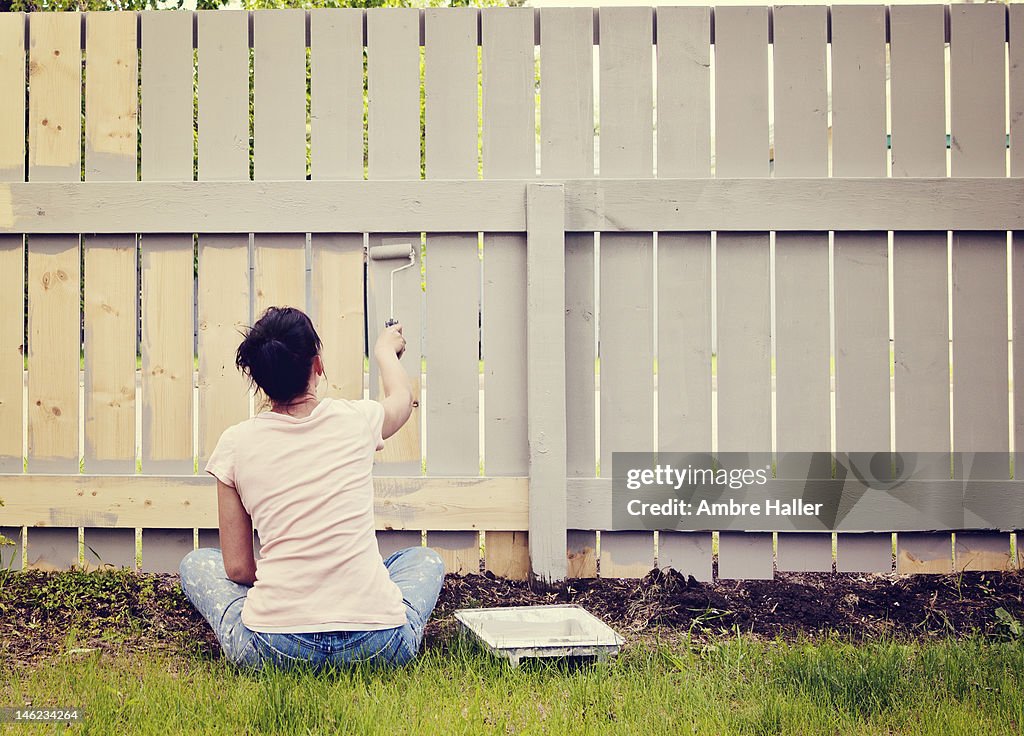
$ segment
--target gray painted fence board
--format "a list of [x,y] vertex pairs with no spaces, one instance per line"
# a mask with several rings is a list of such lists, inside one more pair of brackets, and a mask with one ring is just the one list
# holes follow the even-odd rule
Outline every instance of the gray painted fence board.
[[[541,49],[541,166],[544,177],[593,177],[594,171],[593,11],[588,8],[543,8],[539,10]],[[595,239],[592,233],[565,233],[565,335],[566,393],[567,459],[566,471],[569,476],[593,477],[596,473],[595,338],[596,323],[595,286]],[[570,530],[567,534],[570,575],[584,577],[596,576],[596,533]]]
[[529,533],[528,539],[532,573],[545,582],[561,581],[567,575],[567,506],[566,502],[567,422],[566,387],[564,245],[564,196],[560,185],[530,185],[527,191],[529,222],[527,254],[527,294],[528,424],[530,455]]
[[[768,232],[747,234],[720,231],[717,236],[717,308],[718,447],[719,451],[752,453],[751,466],[768,462],[771,450],[769,239]],[[715,34],[716,176],[768,176],[769,170],[768,101],[768,23],[767,8],[717,8]],[[725,532],[719,535],[719,577],[771,578],[773,573],[772,535]]]
[[[1019,477],[1024,468],[1024,235],[1014,231],[1012,246],[1012,287],[1013,313],[1012,317],[1014,422],[1015,476]],[[1016,177],[1024,176],[1024,5],[1014,4],[1008,7],[1009,17],[1009,67],[1010,175]],[[1024,545],[1018,545],[1018,566],[1024,561]],[[1021,541],[1022,535],[1018,533],[1017,539]]]
[[[954,477],[1009,478],[1008,342],[1005,323],[1008,310],[1007,277],[1007,241],[1005,232],[954,232],[952,240],[952,312],[953,448],[958,452],[980,451],[987,454],[963,468],[970,459],[954,463]],[[951,176],[1006,176],[1005,112],[1005,10],[983,5],[951,8],[950,106],[951,110]],[[953,564],[957,570],[1007,569],[1011,564],[1008,533],[956,533]]]
[[[613,451],[654,451],[654,366],[653,239],[652,233],[604,234],[600,240],[599,341],[600,371],[600,466],[602,475],[611,475]],[[653,172],[653,146],[652,13],[650,8],[603,8],[598,12],[603,29],[600,56],[600,173],[602,177],[651,177]],[[641,577],[654,566],[654,533],[602,532],[599,564],[602,577]]]
[[[484,362],[484,474],[489,475],[525,475],[530,465],[527,426],[526,324],[527,303],[526,290],[527,243],[524,235],[484,234],[482,300],[482,355]],[[534,42],[534,11],[527,8],[489,8],[481,11],[482,59],[482,161],[484,178],[534,178],[536,171],[536,123]],[[527,577],[530,567],[527,533],[494,531],[485,535],[485,568],[499,575],[518,578]]]
[[[940,453],[950,451],[947,250],[946,232],[895,233],[893,257],[895,385],[895,441],[897,451],[928,451]],[[944,14],[942,6],[906,7],[890,9],[893,176],[941,176],[947,171],[944,138]],[[902,571],[952,571],[952,547],[948,534],[898,534],[897,570]],[[937,462],[936,477],[943,477],[943,463]]]
[[[829,241],[827,232],[775,234],[776,448],[779,455],[777,471],[783,478],[797,472],[824,478],[831,475],[830,464],[812,468],[787,466],[786,452],[826,452],[831,448],[830,373]],[[820,6],[774,8],[775,177],[828,176],[828,148],[826,70],[826,7]],[[831,571],[833,563],[831,534],[779,534],[777,538],[778,570]]]
[[[891,447],[890,409],[889,297],[888,286],[889,252],[886,232],[834,233],[833,268],[835,353],[835,447],[838,452],[885,451]],[[881,6],[832,8],[832,176],[886,177],[887,171],[886,120],[886,49],[885,8]],[[889,572],[892,568],[892,534],[836,534],[836,564],[839,571]]]
[[[427,473],[431,475],[477,475],[480,471],[479,422],[479,330],[481,265],[476,234],[426,234],[426,311],[424,345],[427,369],[426,420]],[[469,8],[455,9],[428,9],[425,13],[424,77],[425,81],[426,174],[429,179],[477,178],[477,90],[478,80],[477,11]],[[445,559],[447,571],[455,573],[479,572],[479,534],[472,532],[427,532],[427,546],[436,547]]]
[[[9,12],[0,14],[0,98],[6,101],[0,112],[0,181],[23,181],[25,177],[24,148],[26,127],[25,110],[25,94],[26,64],[24,44],[25,16],[21,13]],[[21,472],[23,468],[24,401],[23,396],[24,346],[23,323],[21,319],[0,320],[0,472]],[[24,238],[17,236],[0,236],[0,311],[5,314],[24,314]],[[17,565],[21,567],[20,550]]]
[[[313,179],[363,179],[363,73],[362,12],[355,9],[315,9],[310,11],[311,175]],[[326,395],[360,400],[363,396],[363,357],[365,353],[364,260],[362,233],[336,234],[318,233],[311,236],[311,316],[325,340],[322,352],[327,380]]]
[[5,537],[14,543],[13,546],[9,545],[0,547],[0,569],[18,571],[23,568],[23,527],[0,527],[0,536]]
[[[368,175],[370,179],[397,179],[416,180],[420,178],[419,125],[419,13],[414,9],[388,9],[369,9],[366,16],[368,80]],[[371,349],[386,320],[393,315],[402,325],[407,344],[402,361],[412,384],[414,397],[421,401],[421,376],[423,301],[420,270],[420,224],[405,230],[389,224],[386,228],[368,228],[354,225],[351,229],[370,232],[368,246],[408,243],[414,248],[415,264],[394,276],[394,295],[395,315],[389,314],[390,272],[404,264],[400,261],[369,261],[367,275],[368,338]],[[389,439],[377,457],[377,473],[417,475],[422,474],[421,409],[415,408],[405,426]],[[370,359],[370,398],[379,398],[381,390],[376,362]]]
[[[682,233],[660,232],[657,241],[657,438],[659,450],[709,452],[712,447],[711,233]],[[659,177],[710,177],[710,8],[664,7],[657,10],[657,173]],[[663,531],[658,533],[657,562],[660,568],[672,567],[699,580],[712,579],[712,533],[679,533]]]

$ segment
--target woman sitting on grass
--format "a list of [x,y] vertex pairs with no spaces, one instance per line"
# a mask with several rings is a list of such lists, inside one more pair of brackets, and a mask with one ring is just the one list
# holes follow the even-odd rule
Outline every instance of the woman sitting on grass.
[[[410,418],[413,402],[409,381],[398,361],[406,348],[400,324],[384,329],[373,348],[385,391],[382,401],[317,398],[316,391],[324,369],[319,338],[308,316],[298,309],[269,307],[237,348],[236,365],[269,399],[270,409],[225,430],[204,470],[217,478],[221,549],[203,548],[189,553],[180,564],[181,585],[186,595],[213,628],[229,661],[257,669],[270,662],[286,668],[303,662],[316,668],[365,661],[402,665],[415,658],[443,581],[444,565],[438,554],[427,547],[410,547],[381,559],[374,530],[372,469],[375,451]],[[257,529],[262,543],[260,560],[253,559],[253,528]]]

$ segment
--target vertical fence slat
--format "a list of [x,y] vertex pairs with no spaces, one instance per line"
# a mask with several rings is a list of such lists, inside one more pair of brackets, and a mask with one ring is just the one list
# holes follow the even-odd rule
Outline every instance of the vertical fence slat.
[[[194,304],[193,238],[189,235],[148,235],[141,238],[142,270],[142,392],[141,461],[143,473],[193,474],[194,470],[193,430]],[[191,181],[193,177],[193,83],[192,17],[189,13],[142,12],[142,179],[146,181]]]
[[[0,236],[0,312],[18,317],[0,321],[0,472],[23,472],[24,401],[23,397],[24,365],[24,240],[23,236]],[[0,96],[5,102],[0,111],[0,182],[22,182],[25,177],[24,157],[25,135],[25,88],[26,72],[24,43],[26,16],[20,12],[0,13]],[[17,563],[20,568],[20,546]]]
[[[368,110],[368,174],[371,179],[416,179],[420,178],[419,45],[419,15],[416,9],[374,9],[367,10]],[[414,396],[421,398],[421,374],[423,297],[420,254],[420,236],[419,232],[370,234],[368,244],[370,249],[380,245],[411,244],[415,255],[415,264],[394,276],[394,317],[401,322],[407,345],[402,361],[412,383]],[[422,474],[421,410],[417,407],[404,427],[385,442],[385,447],[379,454],[375,472],[398,475],[418,475]],[[371,347],[389,316],[390,273],[403,264],[400,260],[370,261],[368,265],[367,306],[369,313],[369,342]],[[374,399],[381,395],[376,362],[370,359],[370,396]]]
[[[363,178],[363,74],[362,11],[355,9],[316,9],[310,12],[311,120],[311,173],[314,180]],[[326,395],[348,399],[361,399],[363,395],[363,357],[365,349],[365,315],[363,293],[364,260],[362,233],[321,234],[311,235],[312,316],[324,340],[323,355],[327,380]]]
[[[896,232],[893,242],[895,441],[898,452],[926,452],[936,459],[933,467],[921,471],[937,478],[949,478],[950,425],[947,242],[946,232]],[[892,156],[892,176],[944,176],[946,171],[944,116],[944,10],[942,6],[895,6],[890,9]],[[948,572],[952,570],[952,547],[949,533],[897,534],[897,569],[901,572]]]
[[[776,233],[775,260],[776,420],[777,477],[831,478],[831,423],[830,402],[829,245],[828,232],[786,233]],[[826,177],[828,172],[826,41],[826,8],[822,6],[791,6],[774,8],[774,144],[776,177]],[[777,539],[777,568],[786,571],[831,571],[833,562],[831,533],[779,533]],[[789,453],[817,453],[812,466]]]
[[[660,232],[657,241],[658,306],[657,362],[658,450],[710,453],[712,445],[711,233],[682,233]],[[663,7],[658,9],[657,80],[657,176],[707,178],[711,175],[710,138],[710,8]],[[712,579],[712,535],[708,532],[662,532],[658,534],[657,559],[659,568],[670,567],[701,580]]]
[[[304,180],[306,171],[305,124],[306,98],[305,13],[302,9],[263,10],[253,16],[254,49],[253,54],[253,157],[254,179],[260,181],[287,180]],[[306,308],[305,234],[254,234],[253,320],[257,319],[269,306]]]
[[[1015,231],[1012,235],[1012,300],[1013,374],[1012,378],[1014,425],[1014,475],[1017,480],[1024,476],[1024,234]],[[1010,168],[1009,175],[1019,177],[1024,175],[1024,5],[1014,4],[1008,7],[1010,28],[1009,55]],[[1019,530],[1016,535],[1017,545],[1017,569],[1024,567],[1024,535]]]
[[567,549],[566,462],[567,433],[565,397],[565,323],[564,240],[565,218],[564,188],[559,184],[530,184],[527,189],[528,285],[527,303],[528,311],[527,340],[530,466],[529,531],[529,553],[533,574],[548,583],[565,579],[567,572],[567,559],[563,551]]
[[[197,325],[199,430],[197,451],[198,467],[201,473],[223,430],[250,415],[247,385],[234,366],[235,351],[241,338],[239,330],[250,322],[249,236],[245,234],[202,235],[198,239]],[[197,14],[198,32],[198,165],[198,180],[249,180],[249,59],[247,14],[239,10]],[[176,569],[182,555],[192,548],[191,530],[142,531],[143,565],[147,570],[163,568]],[[147,544],[147,537],[159,539],[159,544]]]
[[[234,365],[235,351],[240,340],[239,329],[249,323],[249,259],[248,236],[244,234],[199,236],[198,310],[199,318],[199,433],[198,462],[201,471],[224,429],[249,415],[247,386]],[[198,177],[200,181],[222,180],[249,180],[248,117],[248,38],[247,15],[243,10],[198,14]]]
[[[28,239],[28,377],[28,471],[73,473],[79,470],[80,261],[79,237],[75,235],[35,236]],[[33,13],[30,24],[29,181],[80,181],[81,172],[81,16],[77,13]],[[79,562],[78,530],[73,528],[31,528],[27,537],[27,559],[30,567],[63,568]]]
[[[716,241],[717,319],[718,451],[749,453],[751,467],[767,464],[771,449],[771,408],[769,234],[719,232]],[[767,8],[717,8],[715,25],[716,169],[717,177],[768,176],[769,170],[768,99],[768,27]],[[773,541],[771,533],[720,532],[719,541],[719,578],[771,578],[773,573]]]
[[[594,173],[593,12],[588,8],[541,8],[540,12],[541,34],[541,166],[544,178],[592,177]],[[565,237],[566,377],[567,470],[569,476],[592,477],[596,474],[595,431],[595,368],[594,235],[589,233],[567,233]],[[590,530],[568,530],[567,535],[568,577],[592,577],[596,575],[596,534]]]
[[[142,472],[188,474],[194,473],[194,343],[195,314],[194,242],[191,235],[149,235],[141,237],[142,279],[142,428]],[[146,181],[192,181],[194,174],[193,145],[194,65],[192,45],[193,17],[191,13],[142,12],[142,179]],[[143,529],[144,569],[176,572],[181,557],[192,549],[192,530]],[[206,523],[217,525],[215,516]]]
[[[529,449],[527,440],[526,369],[526,239],[524,235],[485,233],[483,250],[482,319],[482,352],[484,363],[484,475],[527,475],[529,466]],[[483,173],[485,178],[534,178],[536,169],[535,120],[534,10],[526,8],[489,8],[481,10],[482,52]],[[488,531],[485,535],[485,568],[498,575],[513,578],[526,578],[530,568],[527,532]]]
[[[889,451],[891,447],[888,261],[888,237],[886,232],[835,232],[833,267],[835,314],[835,418],[836,448],[839,453]],[[880,6],[861,7],[845,6],[832,8],[832,163],[834,176],[885,177],[887,173],[885,9]],[[836,534],[836,563],[838,571],[889,572],[892,568],[892,534]]]
[[[426,395],[426,444],[429,450],[426,469],[429,475],[479,475],[479,361],[480,261],[476,234],[427,234],[426,254],[426,305],[425,346],[427,374]],[[477,9],[426,9],[425,26],[426,174],[429,179],[477,178]],[[434,544],[442,533],[427,531],[427,546],[435,546],[445,559],[447,571],[460,574],[479,572],[479,534],[475,532],[443,532],[444,544]]]
[[[1007,319],[1007,242],[1005,232],[954,232],[952,242],[952,311],[953,449],[958,453],[985,453],[961,458],[954,463],[954,477],[978,479],[1009,479],[1009,407]],[[996,5],[951,7],[950,81],[951,139],[951,176],[1006,176],[1005,83],[1005,9]],[[956,570],[1007,569],[1010,565],[1009,533],[989,532],[956,533],[954,552]]]
[[[600,457],[602,477],[612,476],[612,452],[654,451],[653,238],[652,233],[604,233],[600,240],[599,370],[600,390]],[[600,10],[601,31],[600,62],[600,175],[604,177],[652,177],[653,153],[652,9],[648,8],[604,8]],[[640,577],[654,567],[654,535],[648,532],[603,532],[601,536],[600,572],[603,577]]]
[[0,527],[0,537],[5,537],[13,543],[13,545],[0,546],[0,569],[16,571],[21,570],[23,566],[23,527]]

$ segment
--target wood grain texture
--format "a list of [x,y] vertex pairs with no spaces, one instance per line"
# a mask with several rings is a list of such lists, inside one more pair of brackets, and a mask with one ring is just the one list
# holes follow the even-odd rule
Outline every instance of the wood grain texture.
[[[249,230],[247,226],[237,235],[203,235],[198,239],[198,270],[199,434],[197,451],[200,470],[204,467],[224,429],[249,417],[248,385],[234,366],[235,352],[241,339],[240,330],[250,323]],[[248,140],[248,39],[247,14],[241,10],[198,14],[198,176],[201,181],[243,181],[249,179]]]
[[[142,318],[141,353],[142,422],[141,431],[142,472],[191,474],[194,470],[193,424],[194,318],[195,284],[193,270],[194,245],[192,235],[153,235],[141,238]],[[155,11],[142,13],[142,180],[147,181],[193,180],[193,124],[191,112],[193,93],[192,17],[186,13],[160,13]]]
[[[26,65],[24,44],[26,16],[21,12],[0,13],[0,98],[6,101],[0,111],[0,182],[25,180],[25,99]],[[0,322],[0,472],[21,472],[23,467],[24,402],[23,395],[25,341],[23,320],[7,319]],[[17,236],[0,236],[0,314],[24,314],[25,308],[23,285],[25,264],[24,238]],[[20,570],[21,554],[19,545],[16,564]]]
[[[522,235],[484,233],[482,301],[482,354],[484,362],[484,473],[490,475],[521,475],[528,472],[529,452],[527,433],[526,336],[526,238]],[[534,178],[536,172],[534,74],[534,11],[524,8],[498,8],[481,10],[482,37],[483,125],[482,149],[484,178]],[[525,543],[525,536],[511,537],[498,537],[509,550]]]
[[[712,364],[711,233],[659,232],[657,239],[657,438],[658,450],[708,452],[712,450]],[[711,94],[710,57],[710,8],[659,7],[657,19],[657,153],[656,172],[659,177],[709,177],[711,172],[710,148]],[[704,581],[712,578],[712,533],[658,532],[657,557],[659,568],[671,567]]]
[[[416,180],[420,179],[419,120],[420,67],[419,62],[419,22],[417,9],[387,9],[367,10],[368,115],[369,179]],[[393,316],[401,322],[407,345],[402,361],[410,378],[414,395],[422,403],[420,362],[422,355],[424,297],[421,283],[420,232],[429,226],[422,220],[396,227],[396,210],[378,227],[364,227],[354,222],[353,229],[370,233],[368,244],[371,251],[375,246],[407,243],[414,249],[415,264],[394,277],[394,315],[390,315],[391,271],[405,264],[400,261],[369,261],[367,274],[368,337],[371,347],[388,318]],[[377,472],[418,475],[422,472],[421,409],[416,408],[403,428],[388,440],[377,459]],[[375,399],[380,393],[376,361],[370,360],[370,396]],[[390,182],[379,185],[384,189],[395,185]]]
[[[889,256],[886,232],[860,233],[838,232],[834,234],[833,268],[835,351],[835,445],[838,452],[863,452],[886,451],[891,447],[890,408],[889,301],[888,282]],[[861,7],[845,6],[832,8],[832,175],[837,176],[885,177],[887,173],[885,9],[880,6]],[[838,571],[889,572],[892,568],[892,534],[839,534],[836,538],[836,562]]]
[[527,236],[527,380],[530,492],[529,553],[532,573],[546,583],[565,579],[567,571],[566,468],[567,460],[566,350],[565,299],[564,197],[561,185],[538,184],[529,186],[527,192],[528,231]]
[[[83,239],[85,275],[85,319],[84,374],[85,409],[84,468],[86,472],[134,473],[136,456],[135,436],[136,400],[136,333],[138,322],[138,255],[135,235],[86,235]],[[138,63],[137,52],[137,21],[135,13],[118,11],[86,13],[85,181],[137,181]],[[105,554],[114,560],[132,559],[135,536],[119,540],[122,549]],[[105,539],[96,538],[93,548],[103,560],[105,551],[95,546],[116,541],[108,535]]]
[[529,577],[530,563],[528,532],[507,532],[494,531],[485,533],[484,562],[484,569],[498,576],[516,580],[524,580]]
[[1008,533],[959,531],[955,534],[954,553],[954,568],[957,572],[964,571],[1010,571],[1013,567],[1010,546],[1010,538]]
[[[36,527],[88,526],[108,528],[184,529],[217,527],[217,504],[214,480],[208,476],[115,476],[14,474],[0,476],[0,494],[5,500],[5,525]],[[444,477],[389,477],[375,476],[375,519],[379,530],[418,530],[426,527],[454,531],[525,531],[528,527],[528,478]]]
[[29,181],[76,181],[80,179],[81,155],[81,17],[78,12],[34,14],[30,24],[29,81],[31,92],[29,99]]
[[[31,183],[0,184],[0,234],[107,233],[123,232],[126,218],[137,233],[246,233],[251,229],[266,233],[364,231],[379,233],[389,226],[444,232],[524,232],[523,200],[527,181],[496,181],[292,182],[81,184]],[[1019,178],[797,179],[767,179],[763,178],[566,180],[544,173],[566,186],[566,228],[575,238],[595,230],[607,233],[726,230],[733,232],[836,230],[859,232],[884,230],[911,231],[934,228],[959,230],[1024,229],[1024,213],[1019,206],[1024,187]],[[474,201],[475,208],[460,207],[459,202]],[[110,209],[122,213],[118,219],[109,218]],[[189,211],[190,218],[180,218],[181,210]]]
[[[831,477],[830,462],[810,468],[790,462],[791,453],[828,452],[831,447],[829,241],[827,232],[777,233],[775,241],[775,276],[776,429],[777,473],[780,477]],[[775,95],[774,158],[776,177],[807,176],[827,177],[828,168],[826,7],[776,7],[774,14],[774,91]],[[778,570],[832,571],[832,534],[778,534],[777,541]]]
[[[605,234],[600,238],[599,343],[600,367],[600,466],[602,476],[611,474],[613,452],[654,450],[654,273],[654,246],[652,233]],[[602,177],[652,177],[653,169],[652,13],[650,8],[605,8],[600,10],[601,34],[600,63],[600,173]],[[603,577],[640,577],[654,566],[654,533],[608,531],[601,534],[600,572]]]
[[[585,8],[543,8],[539,10],[540,30],[540,125],[541,171],[544,178],[571,177],[591,178],[594,174],[594,18],[592,10]],[[592,232],[568,233],[564,235],[565,255],[565,350],[566,474],[575,477],[592,477],[596,475],[597,456],[596,433],[595,364],[596,357],[595,240]],[[591,577],[597,574],[597,538],[595,532],[569,529],[567,533],[567,572],[570,577]]]

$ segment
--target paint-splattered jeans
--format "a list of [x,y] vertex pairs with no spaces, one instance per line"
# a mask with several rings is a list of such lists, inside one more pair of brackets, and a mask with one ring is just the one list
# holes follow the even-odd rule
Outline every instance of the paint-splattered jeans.
[[402,591],[407,613],[407,623],[403,626],[384,630],[301,633],[266,633],[250,631],[241,621],[241,611],[250,587],[236,583],[226,577],[221,550],[214,548],[197,549],[187,554],[180,564],[181,585],[186,596],[212,627],[228,660],[243,668],[260,669],[271,663],[283,669],[299,666],[321,669],[331,665],[342,666],[363,662],[386,665],[405,665],[419,652],[425,626],[436,604],[444,576],[444,565],[439,555],[429,547],[410,547],[396,552],[384,561],[392,579]]

